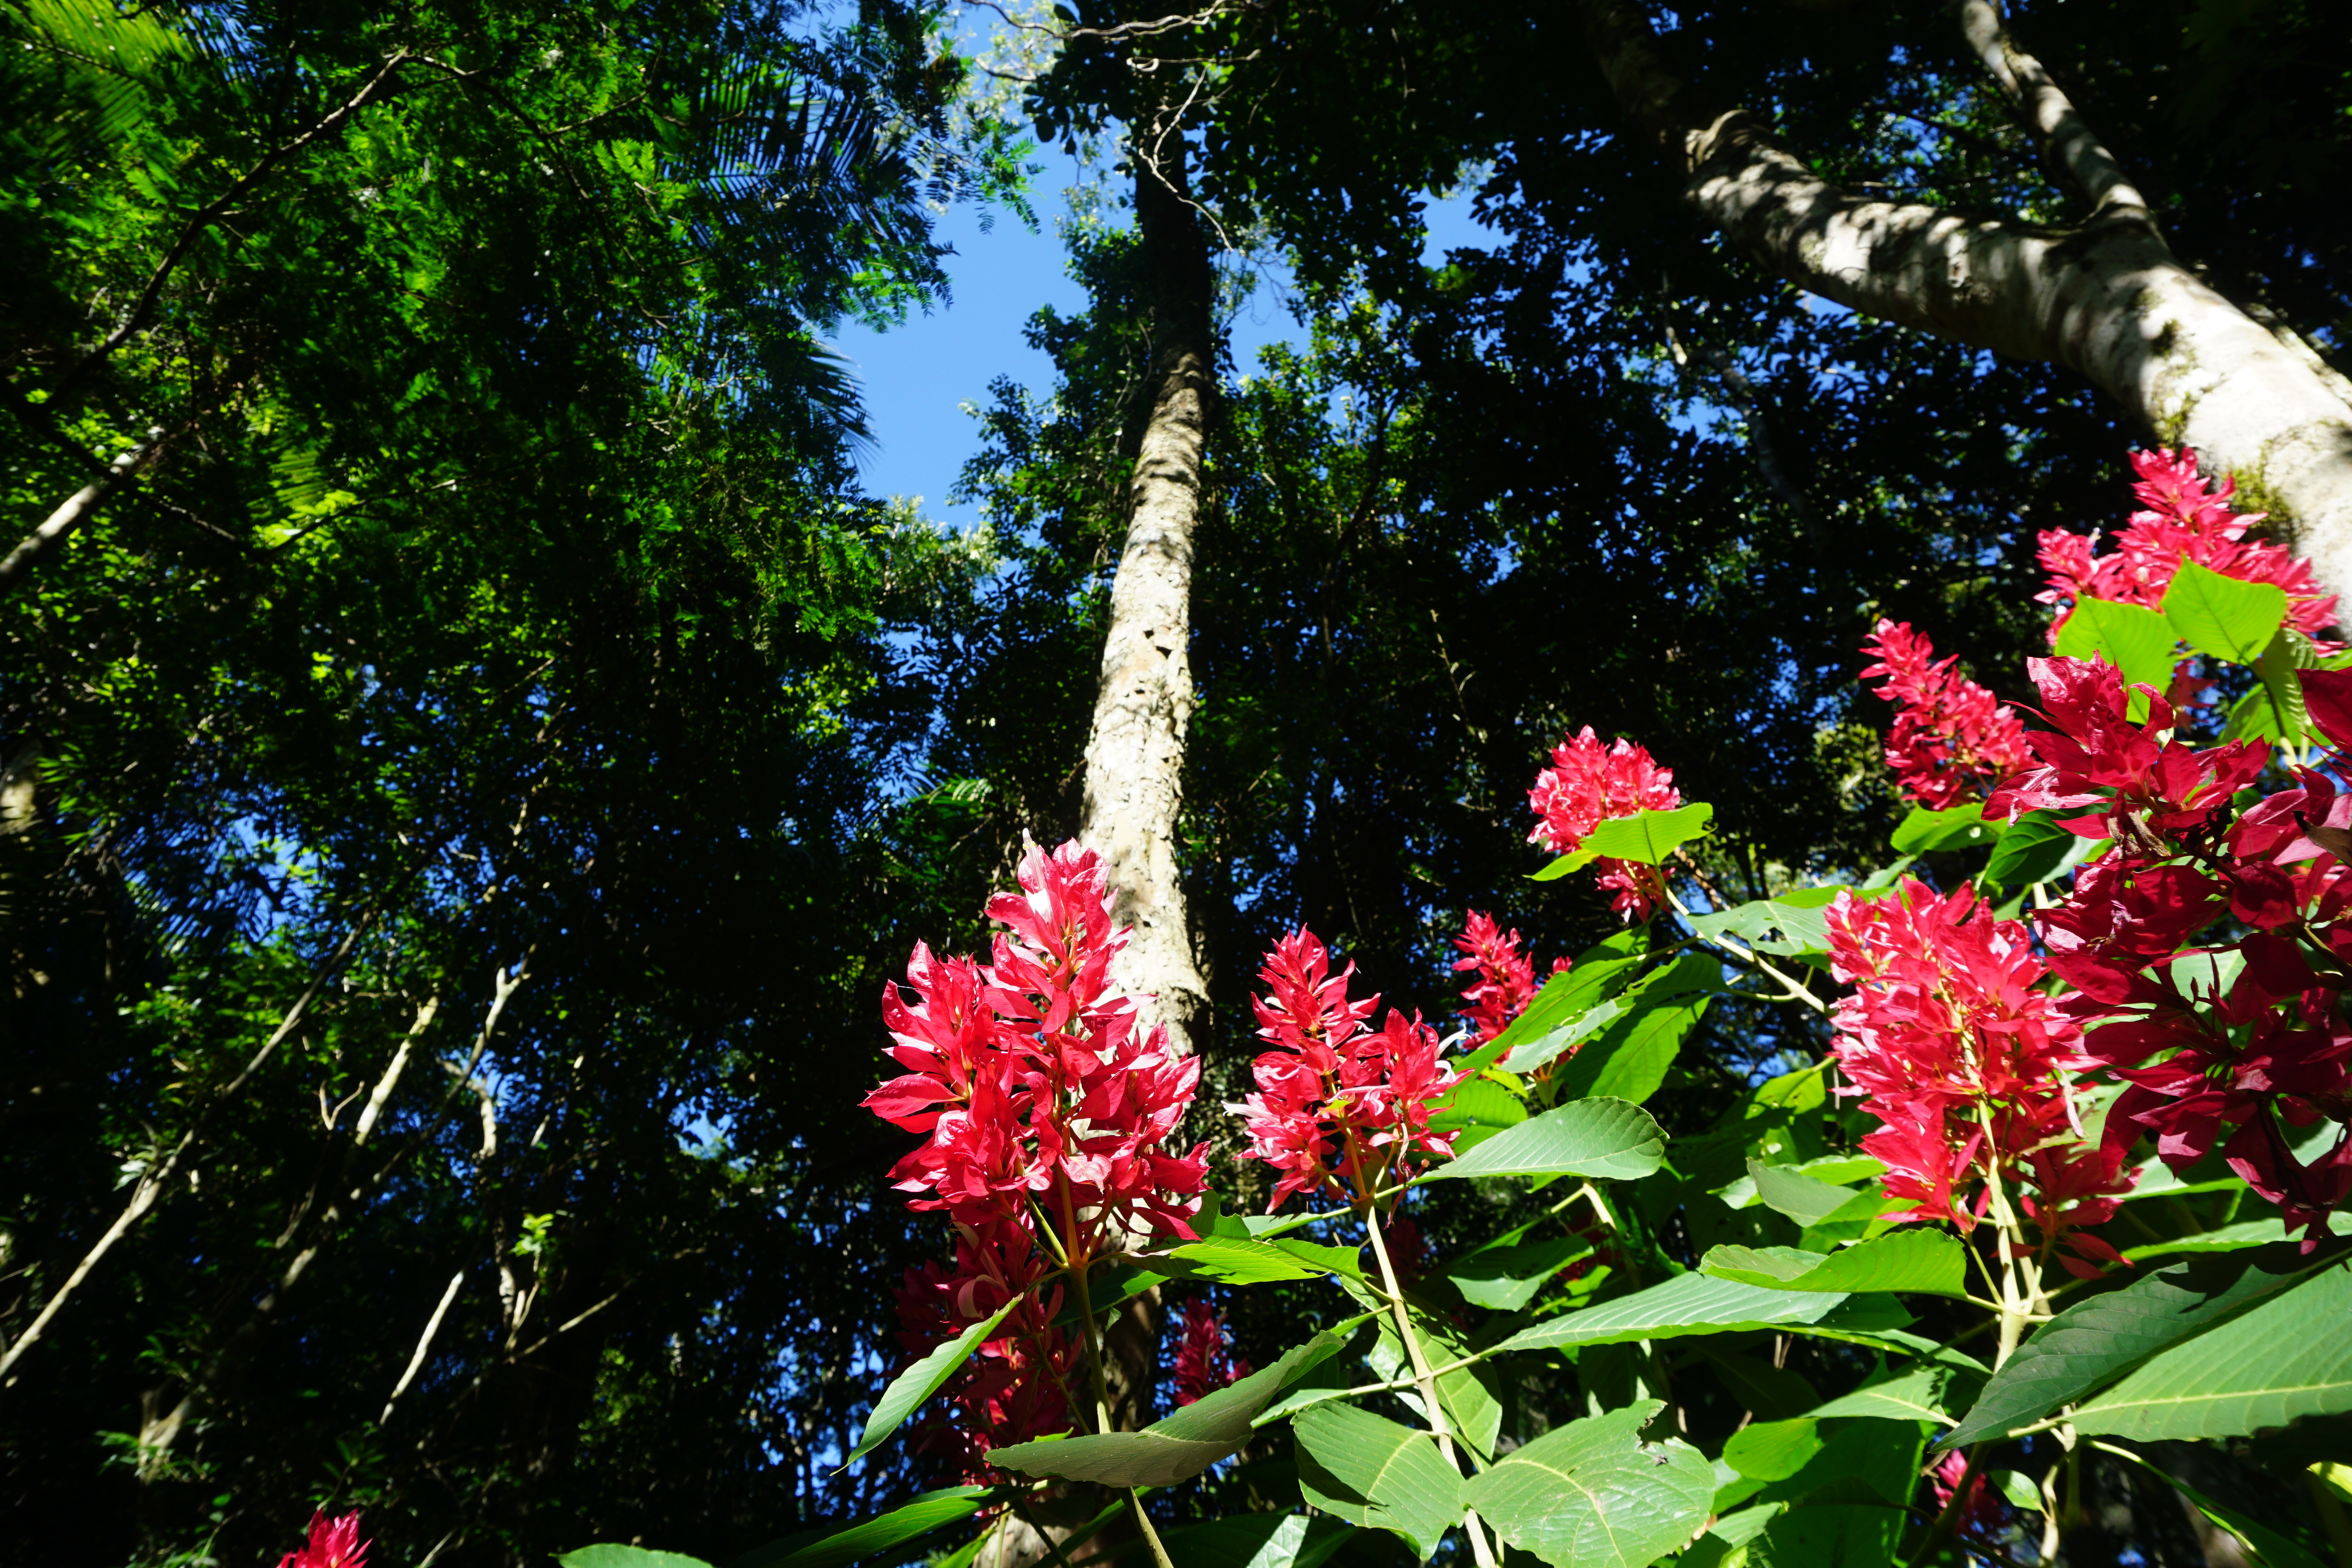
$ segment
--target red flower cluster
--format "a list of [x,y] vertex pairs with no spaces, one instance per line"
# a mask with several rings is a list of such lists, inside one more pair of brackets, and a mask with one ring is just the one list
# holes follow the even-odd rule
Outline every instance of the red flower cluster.
[[314,1510],[304,1548],[284,1555],[278,1568],[364,1568],[364,1553],[370,1544],[358,1542],[359,1511],[355,1511],[331,1521],[319,1510]]
[[1224,1318],[1206,1298],[1195,1296],[1183,1302],[1172,1369],[1173,1394],[1178,1406],[1189,1405],[1251,1373],[1248,1362],[1232,1355],[1226,1335]]
[[1861,670],[1863,678],[1885,677],[1877,693],[1898,709],[1883,753],[1904,795],[1931,810],[1944,810],[1980,794],[2027,763],[2023,725],[2015,713],[1985,688],[1957,674],[1957,655],[1937,661],[1930,640],[1906,624],[1881,619],[1862,649],[1878,661]]
[[2025,742],[2039,764],[2003,782],[1987,803],[1986,816],[2011,818],[2028,810],[2095,808],[2062,824],[2078,836],[2147,847],[2212,828],[2230,809],[2234,794],[2258,778],[2269,755],[2266,742],[2244,740],[2202,750],[2176,738],[2173,707],[2150,686],[2136,687],[2150,702],[2147,720],[2136,723],[2127,716],[2130,695],[2117,668],[2105,662],[2060,658],[2027,661],[2053,729],[2029,731]]
[[915,1210],[944,1210],[958,1231],[954,1266],[910,1272],[899,1295],[904,1344],[915,1355],[1015,1300],[1020,1303],[968,1368],[955,1393],[982,1444],[1015,1442],[1064,1428],[1067,1415],[1059,1387],[1078,1350],[1075,1338],[1051,1327],[1063,1293],[1044,1284],[1148,1232],[1187,1237],[1205,1184],[1205,1144],[1181,1155],[1166,1145],[1192,1098],[1201,1066],[1172,1052],[1163,1027],[1139,1038],[1133,1002],[1112,988],[1108,970],[1128,939],[1112,925],[1099,857],[1071,843],[1048,855],[1033,846],[1018,867],[1020,891],[992,898],[987,912],[999,925],[991,964],[936,956],[919,943],[906,971],[912,1005],[896,984],[886,985],[882,1011],[894,1042],[888,1052],[908,1072],[877,1088],[863,1103],[898,1127],[929,1136],[891,1172]]
[[[2056,605],[2090,597],[2157,608],[2184,558],[2237,580],[2274,584],[2289,595],[2287,625],[2316,640],[2336,623],[2336,599],[2322,591],[2308,563],[2280,546],[2242,537],[2263,514],[2237,514],[2227,503],[2234,492],[2234,479],[2225,479],[2216,491],[2200,476],[2193,453],[2162,448],[2130,455],[2140,480],[2133,487],[2145,510],[2133,513],[2112,554],[2094,556],[2095,538],[2051,529],[2039,534],[2041,562],[2050,574],[2050,587],[2036,596],[2040,602]],[[2053,637],[2073,610],[2069,603],[2053,624]]]
[[1276,1047],[1257,1057],[1253,1070],[1258,1090],[1233,1108],[1244,1115],[1253,1154],[1282,1173],[1267,1208],[1272,1211],[1295,1192],[1329,1188],[1361,1205],[1402,1173],[1415,1152],[1450,1156],[1454,1135],[1430,1132],[1431,1102],[1460,1081],[1462,1075],[1443,1066],[1437,1032],[1391,1008],[1379,1030],[1366,1026],[1381,998],[1352,1001],[1346,994],[1355,967],[1332,974],[1325,944],[1303,927],[1286,936],[1267,954],[1260,976],[1270,994],[1253,999],[1261,1038]]
[[1828,912],[1832,973],[1856,989],[1835,1007],[1833,1054],[1851,1083],[1839,1093],[1864,1096],[1863,1109],[1883,1124],[1862,1141],[1863,1150],[1887,1166],[1886,1193],[1911,1205],[1900,1219],[1953,1222],[1966,1232],[1985,1211],[1990,1188],[1969,1191],[1996,1173],[2041,1232],[2044,1257],[2062,1240],[2077,1257],[2059,1260],[2080,1276],[2096,1272],[2089,1261],[2116,1261],[2115,1249],[2079,1228],[2106,1221],[2137,1177],[2121,1168],[2121,1151],[2076,1144],[2071,1075],[2091,1064],[2075,1021],[2040,984],[2046,973],[2022,924],[1989,918],[1965,886],[1945,898],[1916,879],[1906,879],[1892,898],[1865,901],[1842,892]]
[[[1471,909],[1464,932],[1452,944],[1465,956],[1453,963],[1454,972],[1475,972],[1479,978],[1460,994],[1467,1005],[1461,1015],[1469,1021],[1478,1044],[1493,1041],[1528,1006],[1538,990],[1532,961],[1521,947],[1522,938],[1518,931],[1502,931],[1486,913]],[[1565,973],[1572,966],[1571,959],[1562,958],[1554,962],[1550,973]]]
[[[2352,972],[2352,931],[2340,924],[2352,903],[2352,872],[2321,842],[2352,823],[2352,801],[2315,770],[2230,820],[2235,793],[2257,779],[2267,753],[2259,742],[2198,750],[2168,736],[2172,715],[2159,699],[2143,725],[2126,721],[2121,680],[2109,667],[2055,658],[2031,662],[2055,731],[2029,737],[2042,766],[2002,786],[2020,806],[2090,809],[2067,824],[2081,835],[2115,837],[2115,852],[2081,871],[2068,898],[2039,918],[2050,964],[2074,990],[2064,1007],[2090,1029],[2083,1048],[2127,1083],[2107,1115],[2103,1145],[2115,1163],[2145,1133],[2176,1170],[2200,1160],[2218,1144],[2235,1172],[2296,1225],[2323,1229],[2329,1213],[2352,1194],[2352,1135],[2305,1164],[2293,1145],[2321,1121],[2352,1121],[2352,1036],[2338,1002]],[[2338,747],[2352,740],[2352,672],[2305,671],[2307,705]],[[2210,950],[2188,945],[2225,918],[2245,933]]]
[[[1561,856],[1574,851],[1601,821],[1633,816],[1643,810],[1671,810],[1683,805],[1670,769],[1658,768],[1645,748],[1620,737],[1605,748],[1589,726],[1553,749],[1552,766],[1541,771],[1528,798],[1540,820],[1528,837]],[[1658,868],[1604,857],[1596,861],[1599,883],[1616,893],[1612,906],[1630,918],[1646,921],[1665,894]]]

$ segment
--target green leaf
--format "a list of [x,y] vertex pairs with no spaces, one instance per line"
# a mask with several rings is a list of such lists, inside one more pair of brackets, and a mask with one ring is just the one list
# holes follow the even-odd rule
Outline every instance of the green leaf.
[[1436,1103],[1429,1124],[1433,1131],[1457,1131],[1473,1126],[1508,1127],[1528,1120],[1528,1111],[1524,1101],[1506,1087],[1483,1075],[1466,1078]]
[[1988,881],[2004,887],[2021,887],[2050,879],[2063,869],[2070,856],[2093,844],[2058,825],[2060,820],[2086,815],[2088,808],[2027,812],[2004,832],[1983,873]]
[[1589,1099],[1571,1102],[1506,1131],[1462,1156],[1429,1173],[1423,1180],[1490,1176],[1568,1174],[1589,1178],[1637,1179],[1655,1172],[1663,1163],[1665,1136],[1654,1118],[1635,1105],[1615,1099]]
[[1797,1221],[1801,1226],[1811,1226],[1831,1216],[1858,1195],[1853,1190],[1822,1181],[1782,1165],[1766,1163],[1751,1157],[1746,1163],[1759,1199],[1770,1208]]
[[2301,745],[2311,738],[2311,724],[2296,669],[2316,668],[2321,659],[2306,637],[2290,628],[2283,628],[2253,665],[2259,682],[2234,704],[2223,726],[2221,740],[2257,738]]
[[1112,1486],[1166,1486],[1189,1478],[1238,1451],[1249,1439],[1255,1415],[1304,1373],[1341,1348],[1346,1337],[1339,1330],[1327,1330],[1271,1365],[1139,1431],[1102,1433],[992,1448],[988,1458],[992,1465],[1031,1475],[1091,1481]]
[[927,1492],[880,1516],[807,1544],[795,1544],[806,1539],[802,1535],[758,1548],[731,1562],[727,1568],[842,1568],[867,1555],[883,1552],[971,1516],[999,1494],[995,1489],[966,1486]]
[[1685,1274],[1648,1289],[1541,1321],[1502,1340],[1490,1353],[1675,1337],[1723,1331],[1774,1328],[1797,1329],[1828,1318],[1848,1300],[1842,1296],[1767,1289],[1698,1274]]
[[1462,1519],[1461,1477],[1440,1453],[1431,1433],[1411,1429],[1346,1404],[1316,1405],[1294,1418],[1301,1492],[1307,1503],[1357,1526],[1394,1531],[1404,1538],[1421,1558],[1427,1559],[1445,1532]]
[[1621,998],[1601,1001],[1538,1038],[1507,1047],[1508,1055],[1500,1061],[1505,1069],[1518,1074],[1530,1073],[1586,1039],[1622,1015],[1627,1005]]
[[618,1544],[598,1543],[557,1555],[556,1562],[563,1568],[711,1568],[701,1560],[680,1554]]
[[1827,1445],[1820,1436],[1816,1418],[1807,1416],[1790,1420],[1752,1424],[1733,1434],[1724,1444],[1723,1461],[1744,1478],[1768,1482],[1792,1479]]
[[1144,1255],[1150,1268],[1166,1275],[1232,1284],[1253,1284],[1314,1278],[1331,1271],[1309,1262],[1293,1251],[1265,1241],[1222,1236],[1211,1236],[1162,1251]]
[[1703,994],[1676,1004],[1652,1004],[1615,1022],[1597,1038],[1586,1043],[1558,1075],[1557,1098],[1570,1101],[1591,1101],[1608,1098],[1639,1106],[1661,1087],[1685,1039],[1706,1009],[1710,998]]
[[1883,1377],[1809,1413],[1815,1418],[1865,1416],[1901,1420],[1926,1420],[1947,1426],[1954,1420],[1951,1412],[1975,1398],[1986,1380],[1981,1369],[1933,1362],[1918,1363],[1895,1375]]
[[2009,1469],[1997,1469],[1987,1472],[1986,1478],[1991,1485],[2011,1506],[2027,1512],[2041,1512],[2043,1509],[2043,1500],[2038,1487],[2032,1479],[2017,1471]]
[[1290,1514],[1257,1513],[1236,1515],[1167,1533],[1163,1539],[1172,1560],[1189,1568],[1316,1568],[1338,1551],[1355,1532],[1352,1527],[1333,1518]]
[[[1483,1458],[1491,1455],[1503,1418],[1501,1389],[1496,1369],[1481,1362],[1436,1375],[1440,1403],[1455,1435]],[[1409,1310],[1424,1355],[1432,1364],[1449,1364],[1468,1360],[1474,1352],[1452,1322],[1413,1306]],[[1390,1312],[1381,1311],[1373,1318],[1379,1332],[1365,1360],[1380,1381],[1399,1384],[1412,1375],[1412,1363]],[[1418,1412],[1423,1405],[1416,1392],[1403,1391],[1398,1396]],[[1361,1303],[1377,1304],[1370,1292],[1354,1292]]]
[[1478,1306],[1499,1310],[1517,1310],[1532,1300],[1549,1279],[1561,1268],[1593,1250],[1591,1242],[1570,1237],[1557,1237],[1538,1242],[1475,1251],[1444,1271],[1465,1300]]
[[1941,810],[1915,806],[1892,837],[1892,847],[1899,853],[1911,854],[1989,847],[2001,837],[2004,824],[1983,822],[1981,803],[1971,803]]
[[2242,665],[2253,665],[2283,626],[2288,607],[2287,595],[2274,584],[2244,582],[2223,575],[2194,561],[2183,559],[2162,600],[2163,615],[2179,636],[2200,652]]
[[1529,874],[1528,879],[1540,882],[1556,880],[1587,866],[1599,858],[1599,852],[1588,844],[1569,854],[1557,858],[1538,872]]
[[[2324,1562],[2308,1550],[2239,1510],[2218,1501],[2127,1449],[2107,1443],[2093,1443],[2091,1447],[2130,1462],[2190,1500],[2210,1519],[2237,1537],[2247,1547],[2263,1568],[2327,1568]],[[2038,1496],[2032,1506],[2039,1507]]]
[[1663,1407],[1662,1401],[1645,1400],[1612,1413],[1559,1426],[1504,1457],[1493,1468],[1460,1485],[1461,1497],[1511,1545],[1562,1568],[1642,1568],[1687,1542],[1706,1525],[1716,1490],[1713,1468],[1696,1450],[1676,1439],[1645,1444],[1640,1431]]
[[1515,1047],[1538,1039],[1601,1001],[1622,980],[1646,962],[1646,931],[1638,928],[1622,931],[1577,956],[1570,970],[1551,975],[1522,1015],[1492,1041],[1462,1060],[1461,1070],[1474,1071],[1496,1062]]
[[1701,1262],[1702,1273],[1783,1289],[1849,1292],[1919,1292],[1965,1298],[1966,1248],[1955,1237],[1936,1229],[1912,1228],[1896,1231],[1824,1256],[1786,1247],[1752,1248],[1727,1245],[1711,1248]]
[[2305,1417],[2352,1410],[2352,1265],[2337,1263],[2183,1344],[2160,1352],[2076,1408],[2073,1419],[2078,1431],[2146,1440],[2247,1436]]
[[844,1467],[870,1453],[895,1432],[906,1419],[951,1378],[979,1345],[990,1337],[1015,1303],[1009,1302],[988,1319],[971,1324],[954,1339],[935,1348],[895,1377],[869,1415],[856,1446],[845,1458]]
[[2203,1255],[2162,1268],[2119,1289],[2070,1307],[2036,1331],[2005,1363],[1959,1425],[1938,1447],[1948,1447],[2008,1435],[2084,1396],[2181,1342],[2204,1333],[2291,1286],[2352,1248],[2352,1238],[2337,1238],[2305,1257],[2293,1242],[2246,1251]]
[[1600,856],[1653,865],[1662,864],[1678,847],[1708,832],[1713,816],[1712,805],[1694,802],[1671,811],[1643,810],[1631,818],[1613,818],[1601,822],[1579,848]]
[[2080,598],[2061,631],[2053,651],[2060,656],[2086,659],[2103,656],[2121,671],[2126,684],[2144,683],[2162,692],[2168,686],[2175,662],[2176,629],[2164,615],[2142,606]]

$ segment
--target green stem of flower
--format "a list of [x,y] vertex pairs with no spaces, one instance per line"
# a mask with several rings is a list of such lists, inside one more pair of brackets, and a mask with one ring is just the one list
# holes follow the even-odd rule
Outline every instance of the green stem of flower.
[[[1459,1469],[1450,1432],[1438,1394],[1437,1384],[1410,1321],[1410,1312],[1381,1236],[1379,1210],[1367,1205],[1364,1215],[1371,1246],[1398,1330],[1415,1375],[1414,1380],[1422,1398],[1430,1428],[1448,1466]],[[1496,1568],[1496,1560],[1475,1510],[1465,1510],[1464,1523],[1477,1568]]]
[[[1113,1430],[1110,1405],[1100,1348],[1098,1328],[1092,1304],[1086,1268],[1073,1268],[1071,1274],[1078,1299],[1084,1330],[1083,1341],[1097,1405],[1097,1432],[1108,1434]],[[1157,1568],[1174,1568],[1135,1488],[1128,1487],[1126,1491],[1139,1530],[1152,1553]],[[1065,1184],[1064,1205],[1066,1210],[1069,1201]]]

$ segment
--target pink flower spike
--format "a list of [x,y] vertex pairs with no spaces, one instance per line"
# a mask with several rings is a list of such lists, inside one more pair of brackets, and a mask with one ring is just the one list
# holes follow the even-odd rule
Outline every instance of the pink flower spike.
[[330,1521],[320,1510],[314,1511],[303,1549],[285,1555],[278,1568],[364,1568],[364,1554],[370,1543],[358,1542],[357,1534],[361,1515],[357,1510]]
[[1671,770],[1657,767],[1646,749],[1622,737],[1604,748],[1589,726],[1554,748],[1551,767],[1542,770],[1529,794],[1529,803],[1540,820],[1528,835],[1531,841],[1547,845],[1556,855],[1572,852],[1601,821],[1632,816],[1643,810],[1670,810],[1683,804]]
[[1942,810],[1980,795],[2029,763],[2022,721],[1987,689],[1957,674],[1957,657],[1936,660],[1931,642],[1906,624],[1881,619],[1862,649],[1877,660],[1862,670],[1862,678],[1885,677],[1877,694],[1896,706],[1896,717],[1883,755],[1906,796],[1930,809]]
[[2184,559],[2240,581],[2273,584],[2288,595],[2287,624],[2329,652],[2343,646],[2325,637],[2336,624],[2336,599],[2321,589],[2309,563],[2279,545],[2242,537],[2264,514],[2238,514],[2229,505],[2235,481],[2225,478],[2218,489],[2210,489],[2189,450],[2135,451],[2130,459],[2140,479],[2133,489],[2144,510],[2133,513],[2112,554],[2095,555],[2095,540],[2053,529],[2040,533],[2040,557],[2050,584],[2036,598],[2063,607],[2052,628],[2053,640],[2073,609],[2067,602],[2093,598],[2158,608]]

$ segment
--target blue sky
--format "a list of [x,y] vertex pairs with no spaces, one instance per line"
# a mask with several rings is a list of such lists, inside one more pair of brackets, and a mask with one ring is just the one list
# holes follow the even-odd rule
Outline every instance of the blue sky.
[[[946,215],[938,232],[955,252],[947,260],[954,302],[884,332],[845,323],[832,342],[856,366],[876,443],[861,460],[862,479],[873,495],[921,497],[924,515],[961,527],[979,521],[977,507],[950,505],[946,498],[959,472],[978,446],[979,426],[960,406],[985,402],[990,381],[1006,374],[1041,394],[1050,389],[1051,365],[1022,340],[1023,323],[1044,304],[1074,312],[1087,302],[1067,272],[1057,225],[1068,211],[1064,193],[1080,175],[1076,161],[1055,151],[1037,154],[1045,167],[1032,184],[1040,224],[1034,233],[1004,213],[984,232],[979,212],[961,205]],[[1262,277],[1231,329],[1234,360],[1245,372],[1255,367],[1259,349],[1273,342],[1301,337],[1283,303],[1286,276]],[[1464,200],[1432,205],[1430,256],[1486,238]]]

